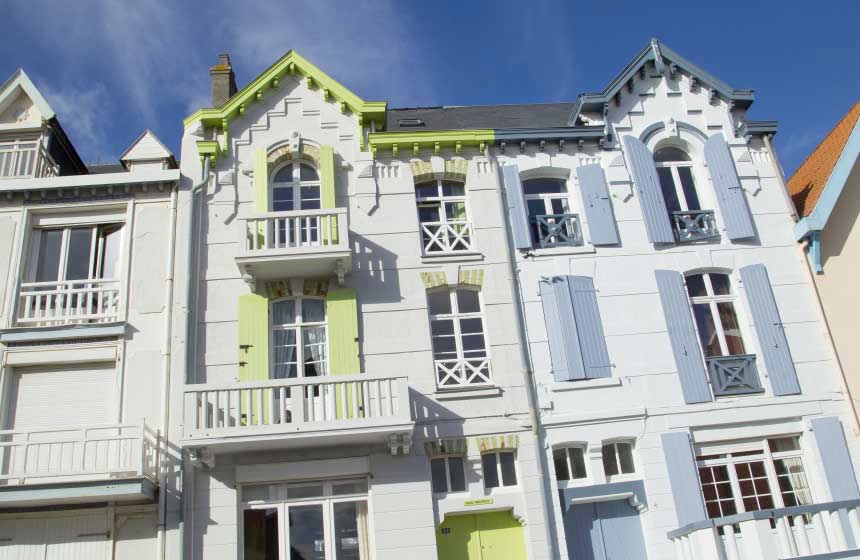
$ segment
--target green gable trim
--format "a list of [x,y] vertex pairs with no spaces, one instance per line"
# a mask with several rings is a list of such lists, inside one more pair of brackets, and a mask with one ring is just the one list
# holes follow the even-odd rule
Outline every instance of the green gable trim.
[[442,148],[451,148],[458,154],[463,147],[469,146],[476,147],[483,151],[487,144],[493,142],[495,137],[495,131],[491,129],[431,131],[411,132],[385,132],[369,133],[368,140],[372,153],[376,154],[381,149],[390,149],[396,158],[400,149],[411,150],[413,155],[417,155],[420,149],[433,149],[435,154],[439,154]]
[[343,112],[349,110],[358,117],[360,123],[364,126],[373,121],[378,128],[384,129],[387,105],[386,101],[364,101],[309,61],[291,49],[282,57],[250,83],[221,106],[217,108],[203,108],[184,119],[183,123],[186,128],[198,120],[204,125],[219,127],[226,132],[229,121],[244,113],[247,106],[262,99],[263,94],[270,89],[278,87],[281,77],[287,74],[304,76],[308,81],[309,86],[322,91],[326,100],[331,100],[337,103]]

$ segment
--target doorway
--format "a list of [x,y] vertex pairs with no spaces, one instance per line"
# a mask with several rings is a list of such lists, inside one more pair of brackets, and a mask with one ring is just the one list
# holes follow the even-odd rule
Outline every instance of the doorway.
[[436,532],[437,546],[437,555],[440,560],[526,560],[525,536],[522,525],[515,519],[510,511],[501,511],[476,514],[447,516]]

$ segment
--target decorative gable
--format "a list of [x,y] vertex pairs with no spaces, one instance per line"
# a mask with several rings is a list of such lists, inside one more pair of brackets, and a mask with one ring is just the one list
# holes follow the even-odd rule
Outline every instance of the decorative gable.
[[4,128],[16,128],[15,125],[26,127],[39,126],[44,121],[52,118],[56,115],[24,71],[19,68],[0,88],[0,126],[5,125]]
[[131,146],[120,156],[120,160],[123,165],[130,170],[136,168],[154,168],[158,169],[173,168],[177,166],[173,155],[155,135],[149,130],[145,130]]

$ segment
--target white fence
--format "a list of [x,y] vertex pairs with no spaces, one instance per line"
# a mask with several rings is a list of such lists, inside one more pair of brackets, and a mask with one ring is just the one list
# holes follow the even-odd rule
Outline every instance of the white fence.
[[16,322],[19,326],[52,326],[69,324],[114,322],[120,320],[120,281],[112,279],[95,279],[91,280],[74,280],[54,282],[30,282],[22,284],[19,292]]
[[185,438],[205,436],[252,434],[265,430],[294,427],[299,424],[326,423],[343,427],[412,421],[409,407],[407,378],[403,376],[383,376],[361,374],[355,375],[236,382],[231,384],[209,384],[187,385],[185,391]]
[[304,249],[324,247],[338,247],[347,248],[348,240],[347,210],[343,208],[337,209],[307,210],[261,213],[244,219],[244,226],[242,233],[245,250],[250,252],[291,249],[300,251]]
[[78,480],[95,480],[107,478],[146,477],[157,482],[159,457],[158,446],[159,435],[144,425],[122,425],[97,425],[80,428],[62,428],[24,431],[0,430],[0,456],[2,463],[0,470],[0,484],[20,484]]
[[0,178],[14,178],[51,177],[57,175],[57,167],[40,141],[35,140],[29,141],[17,141],[0,143]]

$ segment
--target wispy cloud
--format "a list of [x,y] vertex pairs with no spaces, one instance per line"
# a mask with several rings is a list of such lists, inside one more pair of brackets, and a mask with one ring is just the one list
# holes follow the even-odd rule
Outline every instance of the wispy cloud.
[[105,162],[110,161],[115,158],[108,146],[108,140],[106,131],[101,120],[103,113],[102,108],[109,104],[109,96],[105,87],[99,83],[88,89],[80,89],[69,87],[57,90],[45,80],[39,90],[52,108],[61,118],[65,128],[79,151],[88,161]]

